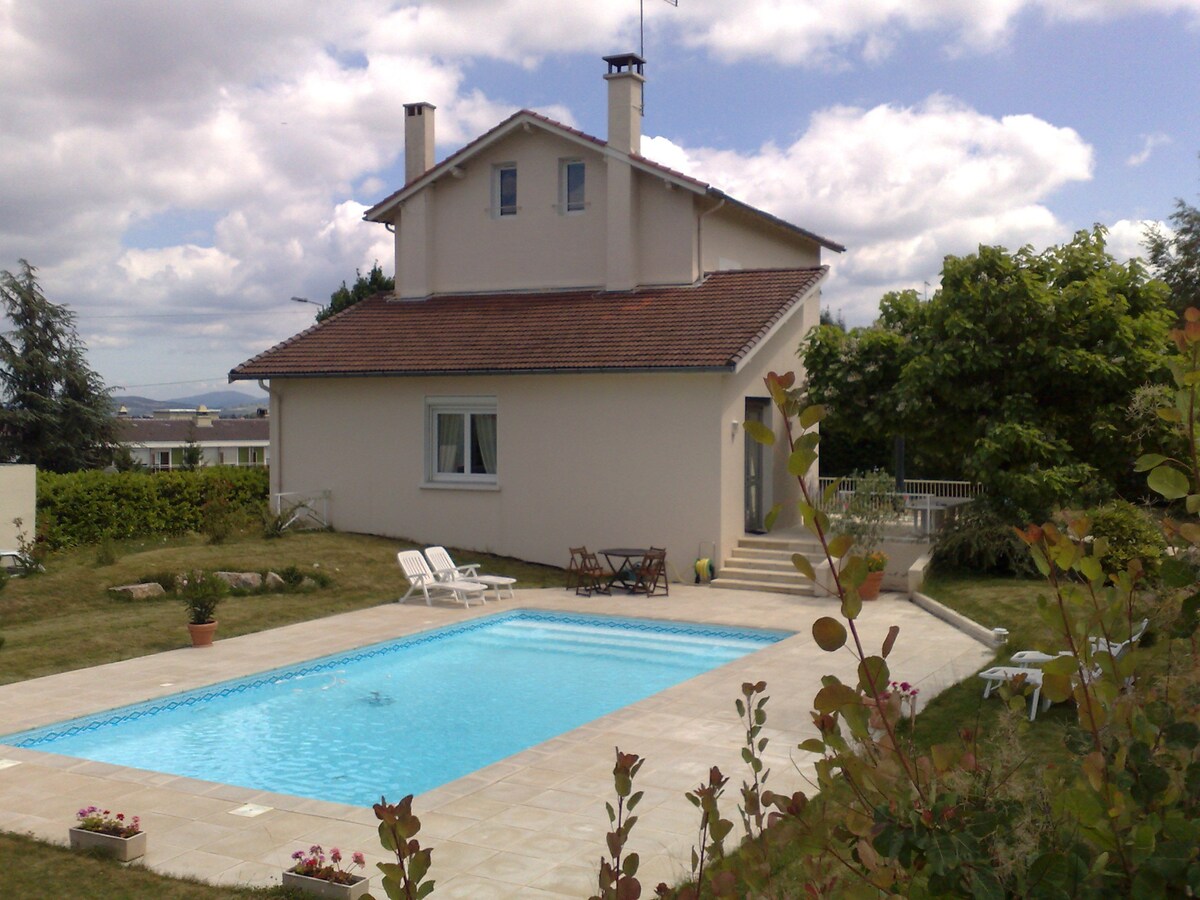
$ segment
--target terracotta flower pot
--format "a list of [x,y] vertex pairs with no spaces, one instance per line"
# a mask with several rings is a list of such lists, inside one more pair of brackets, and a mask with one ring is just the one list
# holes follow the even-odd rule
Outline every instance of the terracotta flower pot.
[[296,873],[286,869],[283,874],[283,886],[297,889],[312,896],[337,900],[356,900],[368,892],[369,878],[362,876],[354,876],[354,880],[348,884],[341,884]]
[[866,579],[859,588],[859,595],[861,599],[865,601],[878,599],[885,573],[882,571],[868,572]]
[[97,849],[121,862],[127,862],[145,855],[147,842],[147,833],[143,831],[129,837],[123,837],[71,827],[69,831],[70,848],[84,850]]
[[190,633],[193,647],[208,647],[212,646],[215,632],[219,623],[216,620],[201,624],[188,623],[187,627]]

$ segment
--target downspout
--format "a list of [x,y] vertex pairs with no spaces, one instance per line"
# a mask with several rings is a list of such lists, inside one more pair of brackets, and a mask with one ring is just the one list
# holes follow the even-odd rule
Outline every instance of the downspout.
[[[268,493],[280,494],[282,471],[282,441],[273,442],[269,441],[269,445],[275,451],[269,465],[269,481],[275,490]],[[260,389],[267,393],[269,397],[268,408],[271,421],[268,428],[275,428],[278,435],[281,423],[282,396],[273,394],[265,380],[261,378],[256,381]],[[272,498],[268,496],[269,506],[275,514],[279,513],[277,505],[271,502]]]
[[726,201],[723,195],[714,206],[707,210],[701,212],[697,219],[696,257],[697,275],[697,280],[703,277],[704,273],[703,259],[702,252],[703,248],[702,233],[702,224],[705,217],[719,210],[724,205]]

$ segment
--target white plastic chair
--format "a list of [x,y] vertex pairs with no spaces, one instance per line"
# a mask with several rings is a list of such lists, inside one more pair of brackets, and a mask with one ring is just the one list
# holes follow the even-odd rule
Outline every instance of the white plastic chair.
[[[978,677],[983,678],[987,683],[984,688],[983,697],[988,698],[992,692],[1002,684],[1013,680],[1019,676],[1023,676],[1026,684],[1032,685],[1034,689],[1031,698],[1029,721],[1034,721],[1040,708],[1042,712],[1049,707],[1050,701],[1042,697],[1043,669],[1018,666],[995,666],[979,673]],[[1085,678],[1089,682],[1099,677],[1102,671],[1098,665],[1085,673]]]
[[505,590],[509,599],[515,597],[512,586],[517,580],[507,576],[485,575],[478,574],[478,564],[456,565],[446,549],[440,546],[432,546],[425,549],[425,555],[437,579],[443,583],[463,578],[486,585],[494,591],[496,601],[502,599],[501,591]]
[[481,583],[459,579],[439,580],[430,569],[424,556],[417,550],[397,552],[397,559],[410,585],[409,591],[397,601],[403,604],[418,588],[424,595],[427,605],[431,605],[431,589],[435,594],[448,595],[469,607],[469,597],[477,595],[482,604],[487,585]]
[[[1116,661],[1124,656],[1132,646],[1139,642],[1148,627],[1149,619],[1145,618],[1136,625],[1130,638],[1123,642],[1112,643],[1101,637],[1090,637],[1089,642],[1092,655],[1107,651]],[[1011,657],[1010,664],[1019,667],[1040,667],[1058,656],[1069,655],[1070,651],[1062,651],[1055,655],[1033,650],[1024,650],[1016,653]]]

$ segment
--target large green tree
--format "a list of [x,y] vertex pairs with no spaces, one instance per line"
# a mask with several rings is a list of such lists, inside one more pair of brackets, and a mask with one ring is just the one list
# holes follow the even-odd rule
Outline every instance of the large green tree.
[[35,268],[22,259],[16,272],[0,271],[0,306],[12,328],[0,335],[0,461],[36,464],[40,469],[62,472],[105,466],[110,462],[117,435],[108,392],[99,376],[86,365],[86,347],[76,333],[74,313],[46,299],[38,283]]
[[1146,235],[1146,249],[1153,272],[1171,288],[1171,305],[1179,314],[1189,307],[1200,307],[1200,210],[1177,198],[1174,212],[1170,218],[1172,232],[1166,232],[1156,225],[1149,228]]
[[394,290],[394,278],[385,275],[376,261],[366,276],[356,269],[356,278],[354,284],[348,288],[344,280],[340,287],[331,294],[330,304],[319,311],[316,316],[316,321],[320,322],[377,293]]
[[1120,265],[1105,251],[1105,230],[1098,227],[1077,233],[1070,242],[1038,253],[1027,247],[1014,253],[999,247],[981,247],[975,255],[945,258],[940,289],[924,304],[911,292],[887,296],[875,328],[860,331],[851,352],[838,360],[846,386],[832,390],[823,355],[826,335],[810,340],[802,349],[815,401],[828,402],[842,422],[858,416],[866,432],[903,436],[925,476],[962,477],[983,482],[993,500],[1006,503],[1014,521],[1041,517],[1055,504],[1090,503],[1131,487],[1129,473],[1141,447],[1129,420],[1130,401],[1141,386],[1167,380],[1164,356],[1172,316],[1166,286],[1136,261]]

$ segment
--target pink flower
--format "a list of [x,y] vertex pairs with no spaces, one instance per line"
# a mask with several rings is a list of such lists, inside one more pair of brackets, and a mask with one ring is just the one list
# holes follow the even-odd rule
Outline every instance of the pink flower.
[[340,863],[342,857],[339,848],[335,847],[331,849],[330,859],[335,863]]
[[365,866],[365,855],[361,852],[355,852],[352,856],[352,862],[356,865],[361,866]]

